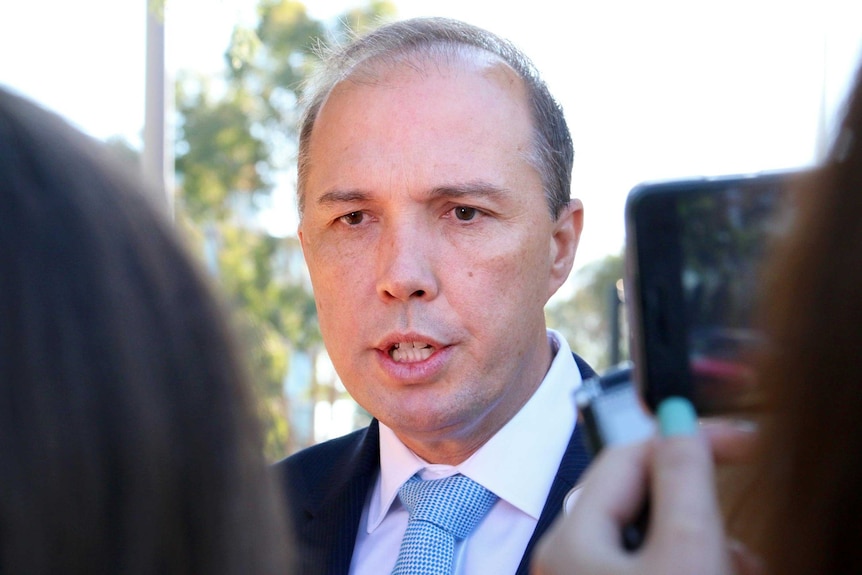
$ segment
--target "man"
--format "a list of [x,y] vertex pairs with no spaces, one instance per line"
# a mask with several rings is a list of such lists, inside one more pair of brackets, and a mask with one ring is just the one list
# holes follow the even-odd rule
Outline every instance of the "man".
[[302,573],[388,574],[395,565],[410,515],[398,491],[414,474],[426,480],[458,474],[469,477],[497,498],[474,532],[455,542],[455,573],[527,573],[531,547],[555,516],[588,460],[576,429],[572,390],[593,371],[571,353],[563,337],[546,329],[543,307],[571,271],[582,226],[582,203],[569,197],[573,147],[562,112],[527,59],[508,43],[480,29],[449,19],[418,19],[387,25],[329,57],[317,84],[311,86],[300,136],[298,184],[300,218],[299,235],[313,284],[322,334],[335,368],[350,394],[375,418],[370,427],[294,455],[276,466],[283,474],[303,559]]

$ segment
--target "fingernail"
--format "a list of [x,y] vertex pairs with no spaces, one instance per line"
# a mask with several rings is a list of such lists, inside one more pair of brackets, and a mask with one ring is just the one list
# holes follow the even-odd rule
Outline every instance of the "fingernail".
[[695,435],[698,429],[696,413],[692,405],[687,399],[680,397],[671,397],[662,401],[657,410],[657,417],[659,421],[660,431],[662,436],[666,437]]

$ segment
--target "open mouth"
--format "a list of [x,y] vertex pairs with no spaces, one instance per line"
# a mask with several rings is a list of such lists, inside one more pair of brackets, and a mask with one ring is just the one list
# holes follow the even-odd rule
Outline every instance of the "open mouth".
[[431,356],[436,349],[432,346],[423,342],[401,342],[393,345],[389,350],[388,354],[395,362],[402,363],[410,363],[423,361]]

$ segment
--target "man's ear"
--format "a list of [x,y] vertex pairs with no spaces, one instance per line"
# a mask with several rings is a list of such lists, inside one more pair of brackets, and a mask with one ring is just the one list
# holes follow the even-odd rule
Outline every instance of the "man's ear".
[[303,230],[302,221],[300,221],[300,222],[297,226],[297,236],[299,240],[302,251],[305,252],[305,246]]
[[549,277],[548,298],[552,296],[567,279],[572,269],[583,227],[583,214],[584,210],[582,202],[578,199],[572,199],[562,211],[554,225],[554,229],[551,239],[551,265]]

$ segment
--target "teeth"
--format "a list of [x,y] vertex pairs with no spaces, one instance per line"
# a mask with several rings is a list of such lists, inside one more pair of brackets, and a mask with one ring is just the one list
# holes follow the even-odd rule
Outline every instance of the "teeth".
[[426,343],[418,342],[402,342],[394,345],[390,351],[390,355],[395,362],[417,362],[425,360],[433,354],[434,348]]

